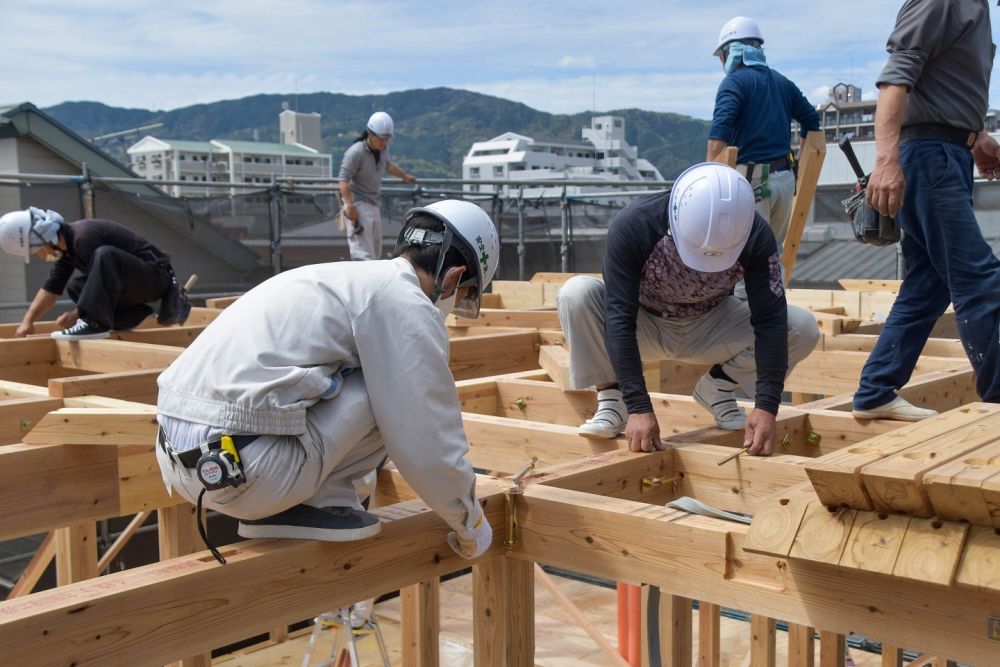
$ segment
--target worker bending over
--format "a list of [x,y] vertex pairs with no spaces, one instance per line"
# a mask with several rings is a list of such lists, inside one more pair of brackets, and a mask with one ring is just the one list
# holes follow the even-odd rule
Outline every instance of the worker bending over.
[[[122,331],[134,328],[154,313],[148,303],[159,301],[158,323],[164,324],[182,323],[190,309],[177,282],[168,256],[129,228],[111,220],[89,218],[66,223],[58,212],[31,207],[27,210],[11,212],[0,217],[0,248],[29,262],[29,256],[54,263],[48,278],[34,298],[14,335],[20,337],[34,333],[34,323],[50,311],[65,289],[77,307],[56,319],[62,330],[51,333],[53,338],[70,340],[106,338],[112,330]],[[73,278],[74,270],[81,272]]]
[[[747,180],[729,166],[705,163],[689,168],[677,179],[671,191],[640,197],[616,215],[609,228],[603,280],[579,275],[567,281],[557,296],[557,309],[569,348],[572,389],[598,388],[598,411],[578,429],[582,436],[610,439],[625,431],[631,451],[661,449],[660,430],[643,377],[643,362],[671,359],[712,365],[694,388],[693,398],[713,415],[720,429],[745,430],[745,445],[753,455],[769,455],[786,372],[812,350],[820,337],[816,321],[806,310],[786,305],[778,251],[772,230],[754,208],[754,196]],[[756,402],[748,418],[733,396],[737,385]],[[747,300],[732,296],[734,285],[745,279]]]
[[239,520],[238,533],[245,537],[292,538],[344,541],[363,539],[379,533],[379,518],[363,509],[354,486],[388,457],[414,490],[454,531],[448,538],[453,549],[468,559],[482,554],[492,542],[492,531],[476,498],[474,471],[464,457],[468,449],[456,389],[448,364],[449,344],[444,318],[448,313],[477,318],[481,295],[496,271],[500,245],[490,216],[472,203],[448,200],[408,211],[398,238],[396,259],[318,264],[282,273],[255,287],[222,312],[159,378],[158,416],[160,428],[157,456],[165,484],[193,503],[204,495],[204,505]]

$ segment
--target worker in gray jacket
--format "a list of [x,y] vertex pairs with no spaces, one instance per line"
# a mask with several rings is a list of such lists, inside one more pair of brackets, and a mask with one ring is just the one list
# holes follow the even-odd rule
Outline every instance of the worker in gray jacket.
[[476,499],[474,471],[464,457],[468,449],[457,394],[448,363],[449,343],[443,317],[449,312],[473,318],[478,315],[481,293],[493,277],[499,256],[498,234],[488,215],[473,203],[448,200],[408,211],[397,245],[398,257],[391,260],[318,264],[282,273],[254,288],[225,310],[159,378],[157,458],[167,487],[188,499],[238,519],[240,536],[350,541],[378,534],[379,519],[362,508],[354,483],[369,475],[388,457],[415,491],[453,530],[448,543],[467,559],[482,554],[491,544],[492,532]]
[[907,271],[886,322],[863,370],[852,405],[855,416],[914,421],[935,415],[935,411],[912,405],[896,392],[908,382],[933,326],[951,302],[954,306],[957,329],[976,376],[976,390],[983,401],[1000,403],[1000,262],[983,236],[973,209],[973,165],[982,177],[992,180],[1000,176],[1000,147],[984,127],[994,51],[987,0],[908,0],[901,8],[887,46],[890,57],[877,82],[880,91],[875,120],[875,164],[867,188],[868,203],[884,215],[894,216],[904,233],[900,246]]
[[382,237],[379,197],[383,175],[387,172],[400,178],[407,183],[415,182],[416,178],[395,165],[390,159],[389,144],[394,132],[394,123],[389,114],[381,111],[372,114],[363,133],[345,152],[339,174],[339,187],[343,203],[343,212],[348,221],[347,232],[351,260],[364,260],[381,259]]

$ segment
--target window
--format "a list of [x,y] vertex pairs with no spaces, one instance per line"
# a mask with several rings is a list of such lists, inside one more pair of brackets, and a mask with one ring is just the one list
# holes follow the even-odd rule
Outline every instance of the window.
[[472,185],[468,188],[470,192],[474,192],[476,193],[480,191],[480,186],[478,185]]
[[614,120],[613,124],[615,128],[620,128],[624,125],[623,124],[622,120],[618,119]]
[[597,130],[601,130],[603,126],[602,125],[601,123],[596,123],[595,125],[595,129]]
[[493,173],[494,177],[502,177],[504,174],[504,170],[503,166],[494,166],[493,169]]

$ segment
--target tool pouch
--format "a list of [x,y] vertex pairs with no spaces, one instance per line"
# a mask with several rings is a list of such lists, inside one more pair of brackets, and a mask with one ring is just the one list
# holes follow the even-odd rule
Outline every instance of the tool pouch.
[[899,241],[901,237],[900,229],[894,218],[882,215],[868,204],[866,200],[866,188],[862,186],[860,190],[841,202],[851,222],[856,240],[860,242],[877,246],[890,245]]

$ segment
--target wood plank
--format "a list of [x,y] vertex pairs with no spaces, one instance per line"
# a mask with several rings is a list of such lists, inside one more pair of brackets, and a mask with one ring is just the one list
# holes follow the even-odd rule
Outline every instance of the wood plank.
[[967,524],[911,517],[892,572],[893,576],[940,584],[946,586],[951,584],[955,576],[969,529]]
[[65,586],[72,583],[98,577],[97,562],[97,544],[96,523],[92,521],[85,521],[66,526],[55,530],[56,572],[57,586]]
[[434,667],[439,664],[440,654],[439,645],[440,623],[440,580],[436,578],[404,587],[400,590],[402,659],[404,667]]
[[839,279],[838,282],[844,290],[859,291],[885,291],[898,292],[902,280],[896,280],[854,279]]
[[704,601],[699,601],[698,617],[699,621],[698,648],[698,667],[720,667],[721,657],[721,649],[720,645],[721,635],[720,623],[721,609],[719,605]]
[[970,530],[955,580],[960,585],[1000,592],[1000,535],[993,527],[981,526],[972,526]]
[[206,308],[211,309],[224,309],[233,304],[241,295],[234,295],[232,296],[209,298],[205,300]]
[[665,595],[661,593],[659,609],[661,637],[660,646],[660,653],[663,664],[672,667],[692,667],[692,662],[693,629],[692,624],[692,600],[683,597],[672,595]]
[[496,403],[497,415],[502,416],[569,426],[578,426],[591,417],[596,409],[596,391],[564,392],[554,383],[522,380],[497,380],[496,385]]
[[503,307],[507,309],[522,309],[543,307],[545,303],[544,294],[544,285],[526,281],[492,280],[491,285],[492,292],[500,296],[503,302]]
[[[480,309],[480,313],[475,322],[476,327],[513,327],[527,329],[561,330],[557,312],[553,310],[533,310],[487,309]],[[453,315],[449,315],[448,323],[453,325],[456,321]]]
[[4,368],[3,373],[6,379],[7,367],[18,366],[49,366],[54,364],[58,361],[56,341],[49,337],[36,337],[32,338],[25,338],[0,340],[0,368]]
[[143,329],[136,329],[131,331],[115,332],[111,334],[111,339],[133,342],[182,347],[186,347],[204,331],[206,325],[195,325],[188,324],[181,326],[174,326]]
[[538,334],[533,332],[495,334],[486,336],[473,336],[450,341],[449,366],[455,379],[460,380],[485,377],[499,374],[538,369]]
[[209,308],[196,306],[192,308],[187,320],[184,326],[206,326],[216,319],[221,313],[220,309]]
[[803,231],[813,204],[820,174],[826,152],[825,134],[820,131],[810,131],[801,141],[798,158],[798,176],[787,233],[782,248],[782,262],[785,272],[785,282],[786,286],[790,283]]
[[[868,358],[868,353],[840,351],[831,352],[815,351],[795,366],[785,382],[785,390],[829,395],[856,391],[862,369]],[[915,376],[933,372],[968,368],[968,360],[949,357],[921,356],[914,370]]]
[[854,522],[856,511],[843,508],[832,512],[825,506],[818,502],[809,504],[803,517],[789,553],[789,558],[798,558],[835,565],[840,562]]
[[974,423],[988,416],[1000,413],[1000,406],[980,403],[969,405],[919,422],[903,425],[898,428],[830,454],[825,455],[806,464],[806,471],[821,502],[829,506],[843,505],[857,509],[872,510],[874,506],[862,479],[861,471],[864,467],[920,442],[944,435],[963,425]]
[[[961,407],[979,401],[975,386],[975,378],[971,369],[962,369],[930,372],[914,376],[906,386],[897,392],[901,396],[913,404],[940,411],[945,411]],[[821,401],[799,407],[806,409],[851,410],[854,388],[848,392],[830,397]]]
[[888,512],[902,512],[922,517],[934,516],[934,512],[924,484],[924,475],[939,466],[960,458],[975,459],[974,451],[1000,438],[1000,414],[988,416],[978,422],[957,426],[945,435],[916,443],[906,449],[889,455],[862,468],[861,473],[865,487],[876,509]]
[[474,657],[475,667],[498,667],[505,664],[514,667],[534,667],[534,591],[533,564],[506,558],[495,558],[473,566],[473,577]]
[[753,613],[750,617],[751,640],[750,645],[750,667],[775,667],[776,661],[776,620]]
[[991,525],[990,509],[987,505],[981,488],[983,482],[1000,473],[1000,439],[983,446],[925,473],[923,477],[924,486],[935,515],[944,520],[964,520],[970,523],[988,526]]
[[539,467],[525,478],[527,483],[540,484],[599,495],[636,501],[648,504],[662,505],[675,497],[674,450],[669,448],[661,451],[644,454],[635,454],[622,449],[555,466]]
[[0,400],[0,444],[12,444],[21,442],[27,433],[47,414],[62,407],[61,399],[31,397],[33,398],[13,398]]
[[858,511],[840,562],[841,566],[885,574],[891,574],[896,562],[910,518],[903,515]]
[[772,555],[784,558],[790,553],[800,526],[810,504],[815,504],[815,495],[807,482],[790,488],[762,503],[753,518],[744,546],[747,551]]
[[796,624],[788,624],[788,667],[814,667],[815,661],[815,641],[813,628]]
[[1000,472],[998,474],[982,482],[981,489],[985,502],[989,510],[991,521],[994,528],[1000,529]]
[[56,340],[57,360],[61,366],[103,373],[135,370],[164,368],[168,366],[183,352],[182,348],[142,343],[133,343],[106,339],[100,340],[66,341]]
[[841,634],[820,630],[820,667],[843,667],[846,663],[846,637]]
[[[853,351],[870,353],[878,339],[878,336],[863,334],[843,334],[838,336],[823,336],[817,348],[826,351]],[[964,347],[960,340],[936,338],[929,338],[921,354],[938,357],[952,357],[962,359],[966,358]]]
[[539,350],[538,357],[538,365],[545,370],[558,387],[564,391],[572,390],[569,353],[564,346],[550,345],[542,345]]
[[882,641],[882,654],[881,667],[903,667],[903,651],[898,647]]
[[32,558],[26,566],[9,592],[6,599],[11,599],[23,596],[31,593],[35,586],[44,574],[55,557],[56,551],[56,536],[54,531],[50,531],[45,537]]
[[103,445],[110,446],[152,443],[156,438],[157,424],[154,406],[142,408],[112,409],[62,408],[46,414],[24,439],[25,444],[36,444]]
[[49,379],[48,388],[51,396],[64,397],[94,395],[131,400],[140,403],[155,404],[158,396],[157,378],[166,368],[157,368],[131,371],[124,371]]
[[49,394],[45,387],[41,387],[37,385],[17,382],[4,379],[0,379],[0,399],[23,398],[48,398]]
[[153,444],[131,445],[117,447],[118,463],[117,473],[119,505],[118,512],[123,515],[171,507],[185,502],[180,495],[169,495],[164,485],[159,467],[156,461]]

